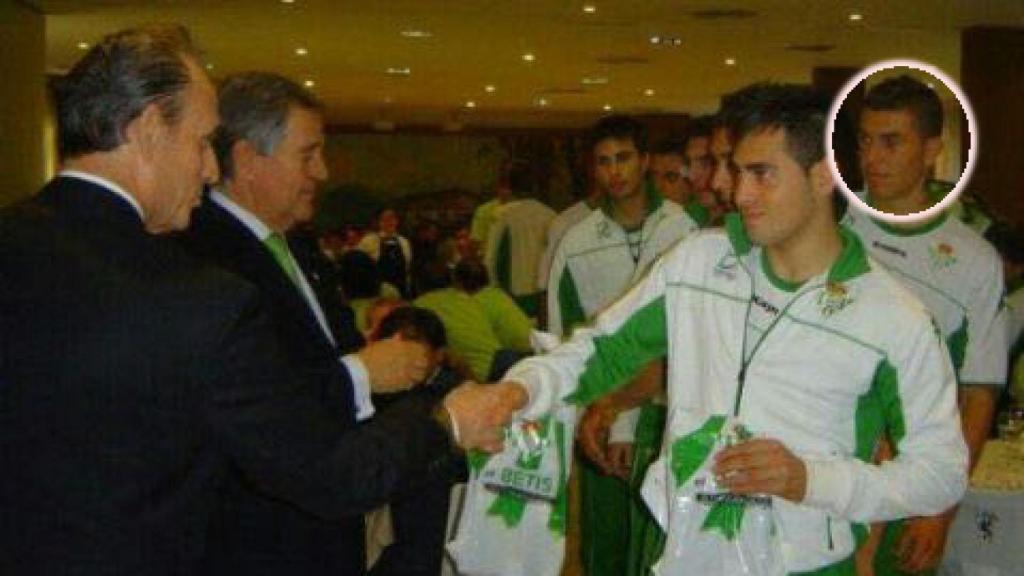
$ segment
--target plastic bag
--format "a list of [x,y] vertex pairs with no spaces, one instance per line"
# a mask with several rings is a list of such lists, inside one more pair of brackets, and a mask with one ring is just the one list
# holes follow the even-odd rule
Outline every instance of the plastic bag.
[[760,576],[782,576],[786,574],[779,531],[772,496],[737,497],[718,486],[711,471],[715,453],[736,442],[742,441],[750,435],[739,423],[724,416],[711,416],[702,420],[676,412],[670,422],[671,446],[650,468],[641,492],[653,515],[668,533],[663,556],[653,568],[655,575]]
[[447,548],[459,574],[467,576],[556,576],[560,573],[564,555],[564,538],[567,519],[567,481],[571,464],[571,453],[576,416],[575,407],[565,407],[540,422],[518,421],[508,428],[504,452],[490,456],[475,453],[470,456],[470,476],[463,506],[454,538]]

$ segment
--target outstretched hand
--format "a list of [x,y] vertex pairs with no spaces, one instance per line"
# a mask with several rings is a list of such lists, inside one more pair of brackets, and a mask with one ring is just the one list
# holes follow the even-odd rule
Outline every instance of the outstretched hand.
[[450,392],[444,399],[443,404],[451,419],[459,446],[465,449],[477,449],[489,452],[500,452],[503,448],[504,428],[512,419],[516,411],[525,406],[528,399],[525,389],[518,383],[511,380],[493,384],[480,384],[472,382],[466,382]]

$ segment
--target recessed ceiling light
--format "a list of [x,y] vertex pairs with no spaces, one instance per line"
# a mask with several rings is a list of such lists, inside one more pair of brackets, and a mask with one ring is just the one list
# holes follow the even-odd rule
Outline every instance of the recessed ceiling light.
[[408,67],[390,67],[386,69],[386,74],[394,76],[407,76],[411,75],[411,69]]
[[608,111],[612,111],[613,109],[613,108],[610,104],[606,104],[603,106],[603,110],[607,112]]
[[522,59],[527,62],[531,62],[535,61],[535,55],[532,53],[527,52],[522,55]]
[[471,109],[476,107],[476,105],[475,101],[470,100],[465,103],[465,107]]
[[737,61],[733,58],[726,58],[724,62],[726,66],[735,66]]
[[848,17],[850,21],[859,21],[863,20],[863,15],[859,13],[851,13]]
[[608,79],[604,77],[584,77],[581,81],[582,84],[587,85],[604,85],[608,83]]
[[315,87],[315,81],[311,79],[306,79],[303,83],[303,85],[307,88],[311,88]]
[[595,5],[586,4],[588,5],[584,5],[582,9],[584,13],[591,14],[596,13],[597,9]]
[[205,69],[209,71],[214,69],[214,64],[212,63],[208,63],[205,65]]
[[295,0],[281,0],[281,3],[286,4],[294,4],[295,2]]
[[654,95],[656,91],[652,88],[648,88],[644,90],[644,95],[649,97]]
[[489,93],[492,93],[496,91],[496,87],[493,85],[486,85],[485,87],[485,91]]
[[304,56],[308,55],[308,51],[306,48],[302,47],[297,47],[295,50],[295,54],[299,56]]
[[934,90],[935,88],[935,87],[934,83],[929,82],[926,84],[928,88]]
[[425,30],[413,29],[409,29],[401,31],[401,36],[408,38],[429,38],[434,35],[430,32]]
[[651,44],[670,47],[677,47],[682,45],[682,39],[679,37],[654,35],[649,38]]
[[76,47],[80,50],[88,50],[90,45],[86,42],[79,42]]
[[388,96],[383,99],[383,103],[386,104],[391,104],[394,102],[393,101],[392,97]]

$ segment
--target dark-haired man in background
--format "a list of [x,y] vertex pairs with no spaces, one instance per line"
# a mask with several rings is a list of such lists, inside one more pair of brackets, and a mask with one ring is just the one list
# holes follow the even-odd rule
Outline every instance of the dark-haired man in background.
[[[990,431],[996,400],[1006,378],[1008,349],[1004,322],[999,313],[1004,289],[1001,261],[991,245],[961,221],[945,213],[919,224],[897,226],[878,221],[851,209],[843,221],[859,234],[874,258],[883,264],[923,302],[935,318],[949,348],[958,377],[961,418],[973,468]],[[942,145],[943,110],[938,94],[920,81],[905,75],[880,82],[866,93],[858,127],[860,162],[866,188],[865,200],[875,208],[891,214],[917,213],[935,204],[948,188],[934,185],[932,177]],[[940,562],[955,509],[939,516],[909,519],[906,523],[888,525],[874,564],[883,574],[914,573],[934,569]]]

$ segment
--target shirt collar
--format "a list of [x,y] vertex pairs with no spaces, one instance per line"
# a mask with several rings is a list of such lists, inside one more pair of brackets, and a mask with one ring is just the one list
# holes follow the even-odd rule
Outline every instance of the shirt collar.
[[233,200],[227,195],[216,188],[213,188],[210,193],[210,199],[231,214],[243,224],[256,238],[262,242],[272,235],[272,230],[256,216]]
[[[842,250],[838,257],[831,265],[826,280],[834,282],[846,282],[869,271],[870,267],[863,244],[857,235],[845,226],[840,225],[839,230],[842,242]],[[725,220],[725,226],[730,243],[737,255],[744,256],[752,250],[753,245],[743,225],[742,218],[738,212],[733,212],[726,215]]]
[[58,176],[63,177],[76,178],[90,182],[106,189],[123,199],[136,211],[142,221],[145,221],[145,215],[143,209],[136,199],[132,196],[123,188],[117,184],[107,179],[94,174],[78,170],[65,169],[59,172]]

